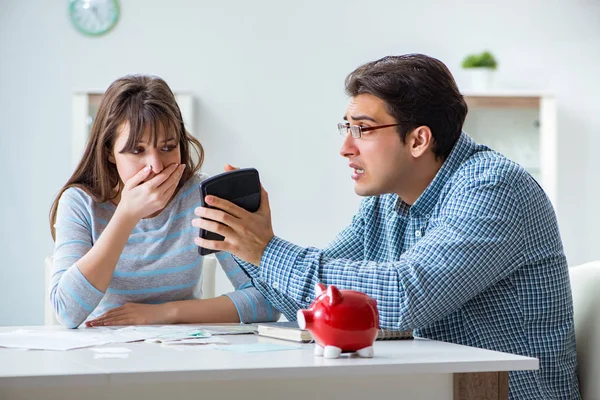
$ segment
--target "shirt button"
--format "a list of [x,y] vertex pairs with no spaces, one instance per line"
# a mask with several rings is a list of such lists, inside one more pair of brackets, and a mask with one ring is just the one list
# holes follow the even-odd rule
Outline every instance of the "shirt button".
[[311,300],[312,299],[308,296],[306,296],[305,299],[306,302],[310,302]]
[[421,237],[421,232],[420,230],[416,230],[415,232],[415,236],[417,237]]
[[425,217],[426,219],[430,219],[431,218],[431,214],[426,214]]
[[273,288],[278,289],[279,287],[279,286],[278,282],[274,282],[272,285]]

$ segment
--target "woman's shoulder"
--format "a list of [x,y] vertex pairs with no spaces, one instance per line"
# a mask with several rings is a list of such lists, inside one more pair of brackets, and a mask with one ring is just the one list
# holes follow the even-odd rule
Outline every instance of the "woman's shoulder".
[[57,219],[60,219],[64,217],[71,217],[78,216],[90,220],[89,216],[94,214],[95,203],[91,195],[83,188],[76,186],[72,186],[65,190],[60,197],[58,204],[57,215]]
[[180,190],[179,199],[185,202],[188,201],[198,201],[199,197],[200,197],[199,186],[202,181],[206,180],[209,176],[205,174],[201,173],[196,173],[189,178],[187,182],[182,186]]
[[60,198],[59,203],[64,203],[66,202],[83,206],[93,203],[93,197],[82,188],[77,186],[71,186],[65,190],[62,194]]
[[193,174],[184,185],[183,185],[181,190],[184,192],[189,190],[190,189],[197,189],[202,181],[206,180],[209,176],[206,174],[198,172],[198,173]]
[[192,185],[197,186],[203,181],[210,177],[209,176],[209,175],[203,173],[197,172],[189,179],[188,183],[192,182],[191,183]]

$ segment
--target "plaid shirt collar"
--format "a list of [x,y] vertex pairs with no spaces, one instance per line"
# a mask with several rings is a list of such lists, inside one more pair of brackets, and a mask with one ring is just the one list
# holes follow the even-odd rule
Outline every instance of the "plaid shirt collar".
[[454,146],[450,154],[434,178],[412,206],[410,206],[398,197],[396,205],[396,210],[399,214],[407,216],[409,213],[414,216],[430,214],[437,203],[441,190],[452,176],[464,162],[476,151],[477,145],[473,139],[469,137],[466,133],[462,132]]

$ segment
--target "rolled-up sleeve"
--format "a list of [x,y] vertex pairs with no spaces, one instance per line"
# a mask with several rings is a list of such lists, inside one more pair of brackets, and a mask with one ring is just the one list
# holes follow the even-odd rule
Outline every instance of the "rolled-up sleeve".
[[277,321],[280,317],[280,312],[274,308],[261,292],[255,288],[250,277],[232,257],[229,253],[217,253],[217,259],[224,271],[236,290],[225,294],[225,295],[231,299],[237,309],[240,321],[244,323],[265,322],[272,322]]

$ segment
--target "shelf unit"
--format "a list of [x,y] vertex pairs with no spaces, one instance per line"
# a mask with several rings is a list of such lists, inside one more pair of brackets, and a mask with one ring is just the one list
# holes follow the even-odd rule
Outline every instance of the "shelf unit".
[[483,92],[463,92],[464,97],[469,107],[469,110],[463,130],[480,143],[485,144],[523,166],[541,185],[550,199],[555,209],[557,209],[557,142],[558,138],[557,125],[557,110],[556,99],[551,94],[536,92],[510,91],[502,90]]
[[[92,91],[78,91],[73,94],[72,101],[72,148],[71,153],[72,167],[74,169],[81,158],[88,140],[90,131],[92,125],[103,95],[103,91],[90,90]],[[186,129],[191,133],[194,125],[193,96],[190,92],[175,92],[175,97],[181,111]]]

